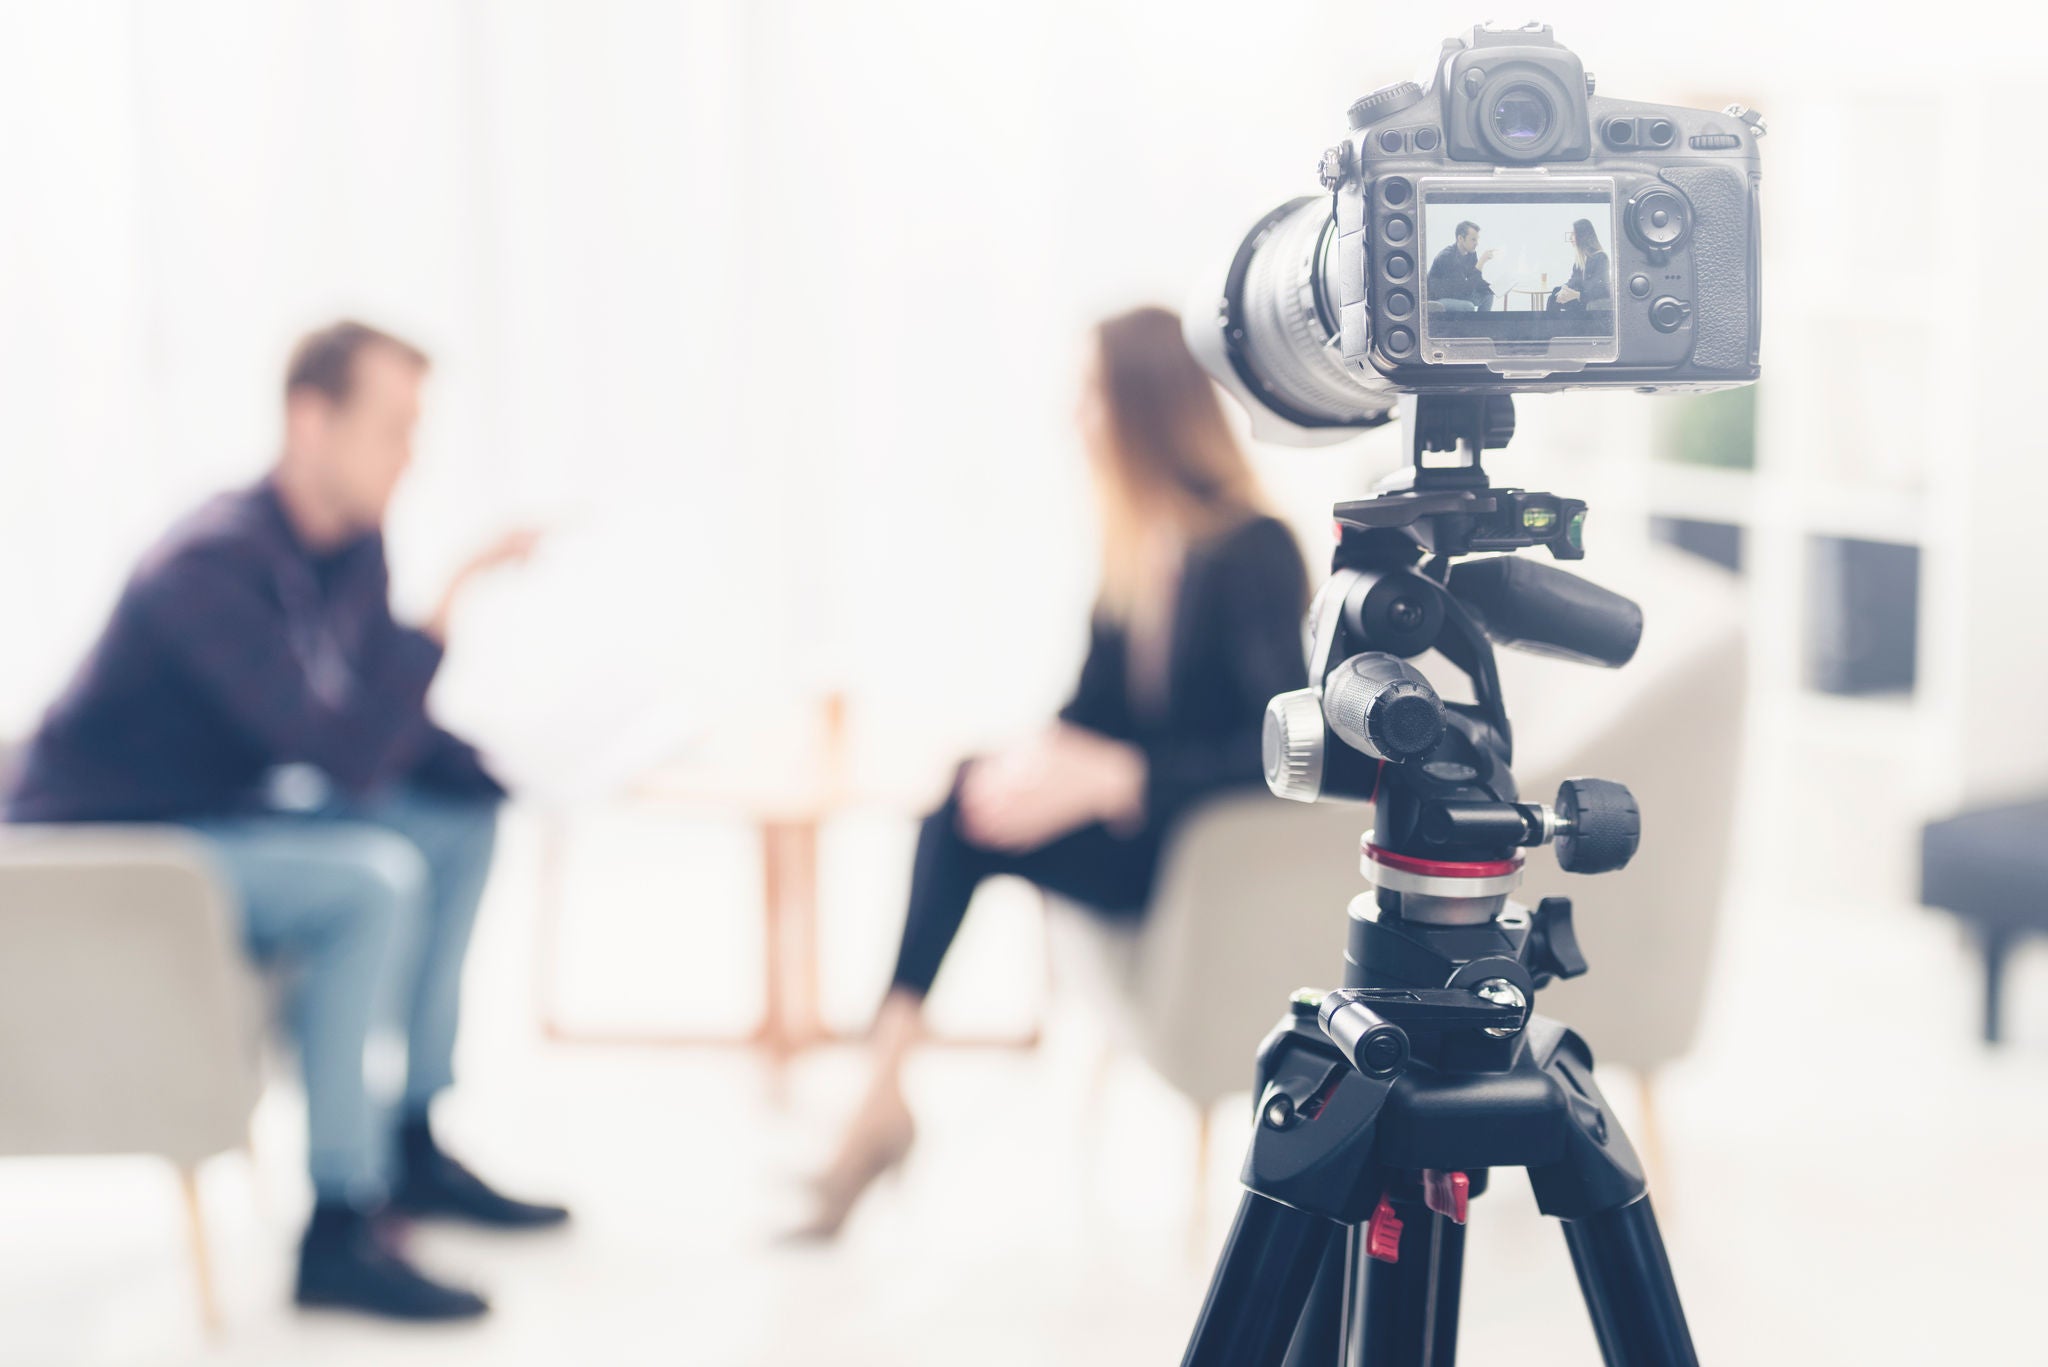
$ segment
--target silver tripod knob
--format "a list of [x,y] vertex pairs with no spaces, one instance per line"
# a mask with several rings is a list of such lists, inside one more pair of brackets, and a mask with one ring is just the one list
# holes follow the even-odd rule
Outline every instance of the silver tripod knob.
[[1311,687],[1280,694],[1269,701],[1265,717],[1262,744],[1265,773],[1270,790],[1278,797],[1301,802],[1314,802],[1322,791],[1326,727],[1320,691]]

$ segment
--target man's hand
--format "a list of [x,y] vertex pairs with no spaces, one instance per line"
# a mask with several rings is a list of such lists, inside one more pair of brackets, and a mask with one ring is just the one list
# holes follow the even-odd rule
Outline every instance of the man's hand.
[[1032,740],[971,764],[961,782],[959,805],[960,830],[970,841],[989,849],[1015,851],[1034,849],[1094,821],[1117,827],[1133,827],[1143,819],[1146,763],[1138,749],[1075,726],[1059,724]]
[[453,575],[434,612],[422,627],[423,633],[438,643],[445,645],[455,602],[467,585],[480,575],[504,566],[525,563],[530,557],[543,535],[538,528],[518,528],[503,534],[476,554]]
[[1479,255],[1477,265],[1482,269],[1497,253],[1497,249],[1488,249]]

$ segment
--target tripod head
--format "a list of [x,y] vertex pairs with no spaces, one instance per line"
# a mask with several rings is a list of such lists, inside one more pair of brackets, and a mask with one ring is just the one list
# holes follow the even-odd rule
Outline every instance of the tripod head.
[[[1480,460],[1485,450],[1505,446],[1515,427],[1510,395],[1421,395],[1406,414],[1412,465],[1369,498],[1337,505],[1333,573],[1310,607],[1309,687],[1271,700],[1264,745],[1268,785],[1283,798],[1370,800],[1377,822],[1362,841],[1362,869],[1373,887],[1365,944],[1354,925],[1352,988],[1472,989],[1488,979],[1461,979],[1475,959],[1515,960],[1518,972],[1495,963],[1488,973],[1514,990],[1495,994],[1523,1009],[1539,982],[1581,970],[1564,899],[1547,899],[1533,918],[1508,905],[1529,847],[1552,843],[1564,870],[1590,874],[1621,868],[1637,849],[1640,816],[1624,786],[1598,778],[1570,778],[1549,804],[1522,800],[1512,772],[1513,736],[1493,651],[1502,644],[1614,668],[1632,658],[1643,626],[1638,605],[1548,562],[1498,553],[1543,546],[1556,561],[1582,559],[1586,503],[1546,492],[1492,486]],[[1472,702],[1446,702],[1412,661],[1432,650],[1469,680]]]

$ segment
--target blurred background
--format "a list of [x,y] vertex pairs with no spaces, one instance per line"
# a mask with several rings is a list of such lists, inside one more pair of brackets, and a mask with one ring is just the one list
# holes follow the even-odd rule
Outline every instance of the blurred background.
[[[0,1160],[0,1362],[28,1364],[635,1360],[764,1363],[812,1350],[851,1363],[1174,1361],[1232,1207],[1245,1105],[1177,1094],[1056,971],[1036,895],[990,887],[933,1004],[944,1046],[915,1063],[921,1152],[833,1249],[776,1246],[782,1204],[850,1098],[850,1052],[887,974],[916,819],[959,754],[1029,728],[1064,697],[1084,644],[1096,546],[1073,411],[1088,325],[1111,310],[1205,292],[1254,218],[1300,192],[1355,96],[1414,73],[1475,15],[1448,5],[900,2],[30,4],[0,5],[0,741],[24,737],[98,629],[135,556],[185,507],[269,463],[284,352],[301,331],[346,312],[421,342],[436,358],[420,451],[389,535],[398,604],[417,613],[469,549],[511,522],[551,529],[533,564],[478,591],[433,703],[520,788],[470,971],[465,1079],[448,1118],[474,1151],[579,1205],[574,1232],[520,1248],[439,1236],[484,1276],[501,1310],[485,1328],[427,1335],[293,1317],[282,1300],[303,1195],[291,1070],[271,1064],[250,1147],[200,1174],[218,1328],[197,1310],[187,1217],[157,1161],[23,1156]],[[1659,1134],[1658,1202],[1704,1360],[1963,1362],[2021,1349],[2024,1283],[2048,1209],[2048,957],[2020,945],[2007,969],[2002,1045],[1982,1043],[1980,942],[1919,902],[1923,826],[2048,789],[2048,621],[2032,576],[2048,481],[2020,367],[2044,298],[2034,229],[2048,214],[2042,167],[2017,161],[2032,79],[1994,4],[1839,14],[1745,0],[1705,13],[1561,0],[1543,14],[1613,96],[1764,110],[1765,381],[1726,395],[1528,397],[1495,477],[1588,498],[1594,577],[1604,556],[1681,550],[1729,577],[1745,703],[1705,787],[1734,821],[1724,883],[1681,932],[1683,985],[1589,958],[1612,1003],[1696,998],[1645,1118],[1633,1070],[1609,1082],[1618,1107]],[[1542,1364],[1594,1358],[1563,1245],[1510,1178],[1475,1208],[1464,1346]],[[1254,450],[1260,474],[1320,567],[1328,510],[1403,460],[1393,429],[1320,451]],[[1343,907],[1329,905],[1328,956],[1296,976],[1337,978]],[[1590,700],[1611,684],[1578,671],[1544,686]]]

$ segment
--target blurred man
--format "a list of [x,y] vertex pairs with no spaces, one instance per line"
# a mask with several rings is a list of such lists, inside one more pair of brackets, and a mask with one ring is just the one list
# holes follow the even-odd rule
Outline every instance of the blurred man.
[[[300,1304],[342,1306],[411,1320],[465,1318],[486,1310],[479,1296],[425,1276],[399,1252],[387,1212],[450,1216],[500,1228],[557,1224],[567,1212],[503,1197],[439,1148],[428,1123],[431,1100],[450,1083],[462,964],[490,863],[501,790],[470,747],[431,723],[424,708],[459,593],[479,574],[529,554],[531,534],[510,536],[466,565],[421,627],[392,620],[381,529],[394,489],[409,464],[427,358],[413,346],[358,323],[341,322],[304,338],[288,365],[283,453],[261,483],[216,497],[176,525],[136,568],[97,644],[34,738],[4,808],[11,821],[175,821],[207,836],[239,896],[246,945],[254,958],[293,969],[292,1023],[305,1076],[315,1208],[301,1245],[296,1294]],[[373,1097],[365,1082],[365,1043],[374,1028],[403,1028],[408,1066],[399,1115]]]
[[1475,222],[1463,221],[1456,226],[1453,243],[1445,247],[1433,260],[1427,276],[1429,302],[1450,311],[1488,311],[1494,306],[1494,291],[1482,274],[1483,268],[1497,253],[1492,248],[1481,254],[1478,248],[1481,230]]

